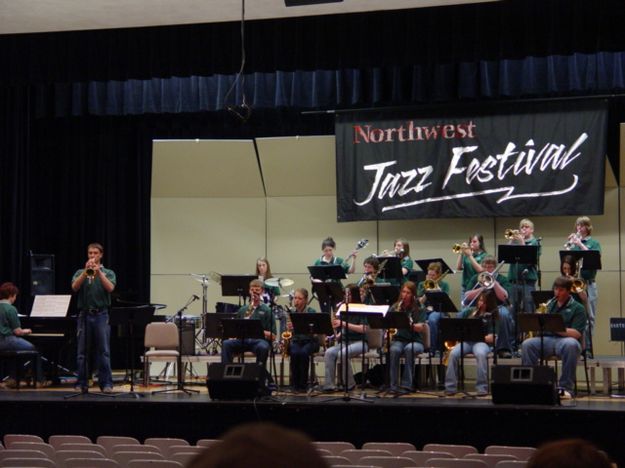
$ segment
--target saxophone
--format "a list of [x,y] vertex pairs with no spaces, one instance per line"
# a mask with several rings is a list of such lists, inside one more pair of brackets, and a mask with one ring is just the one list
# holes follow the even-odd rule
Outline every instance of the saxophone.
[[255,308],[252,301],[250,301],[249,305],[245,312],[244,317],[245,319],[249,319],[253,313]]
[[286,330],[281,333],[281,339],[282,337],[281,345],[282,355],[286,358],[289,354],[289,347],[291,340],[293,336],[292,329],[292,321],[290,315],[290,307],[287,307],[286,312]]

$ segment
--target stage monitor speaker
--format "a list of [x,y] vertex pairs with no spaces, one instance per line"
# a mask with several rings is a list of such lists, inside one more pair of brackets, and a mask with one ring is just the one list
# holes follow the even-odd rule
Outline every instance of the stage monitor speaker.
[[556,386],[556,377],[555,372],[550,366],[527,366],[499,365],[493,367],[492,372],[493,379],[492,386],[492,401],[496,404],[532,404],[555,405],[559,402]]
[[[190,356],[195,355],[195,324],[192,320],[188,320],[183,318],[182,325],[182,331],[181,352],[183,356]],[[177,317],[175,320],[176,325],[179,326]]]
[[269,374],[261,364],[255,363],[234,363],[230,364],[216,363],[208,365],[208,370],[207,385],[210,398],[216,400],[240,400],[253,399],[271,394],[268,386]]
[[54,255],[44,254],[36,254],[30,253],[30,292],[32,296],[39,295],[50,295],[55,294],[55,274]]

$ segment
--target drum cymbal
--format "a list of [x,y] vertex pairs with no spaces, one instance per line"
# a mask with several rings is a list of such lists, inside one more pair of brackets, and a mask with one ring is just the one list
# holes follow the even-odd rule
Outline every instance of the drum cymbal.
[[294,281],[290,279],[286,278],[270,278],[265,281],[265,285],[273,287],[285,288],[293,285]]
[[199,282],[204,285],[210,283],[209,277],[207,275],[203,274],[199,274],[191,273],[190,276],[195,280]]

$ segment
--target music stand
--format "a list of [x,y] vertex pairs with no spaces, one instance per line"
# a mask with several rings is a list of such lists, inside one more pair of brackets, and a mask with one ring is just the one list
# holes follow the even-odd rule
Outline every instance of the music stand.
[[[329,314],[317,313],[289,313],[293,327],[293,335],[308,335],[312,338],[315,338],[314,335],[332,335],[334,332]],[[310,397],[314,387],[314,361],[311,355],[309,358],[310,363],[309,370],[309,387],[307,393]]]
[[391,338],[390,329],[394,328],[398,330],[403,329],[411,329],[409,316],[402,312],[389,312],[384,316],[375,314],[370,316],[368,322],[371,329],[380,329],[385,330],[385,337],[387,343],[385,357],[386,362],[385,379],[385,386],[387,390],[385,394],[389,392],[392,385],[390,381],[390,354]]
[[341,265],[317,265],[315,266],[309,266],[307,267],[312,278],[323,282],[329,281],[333,281],[337,282],[342,279],[345,279],[346,277],[345,271]]
[[433,258],[429,259],[423,259],[415,260],[415,262],[421,269],[427,275],[428,267],[431,263],[440,263],[442,267],[441,274],[445,274],[447,272],[453,274],[456,272],[441,258]]
[[[332,282],[326,282],[324,283],[312,283],[312,289],[313,293],[317,298],[322,310],[325,312],[343,299],[343,291],[340,283]],[[361,298],[358,293],[358,298]]]
[[535,307],[541,306],[539,304],[544,304],[554,297],[553,290],[536,290],[531,292],[532,297]]
[[236,318],[235,313],[225,313],[217,312],[215,313],[208,313],[202,317],[203,323],[203,329],[204,335],[203,339],[206,344],[206,347],[213,345],[215,352],[211,354],[217,354],[216,350],[217,344],[218,346],[217,340],[221,340],[223,333],[223,329],[221,321],[225,319]]
[[249,297],[249,285],[252,280],[258,279],[257,275],[221,275],[221,288],[222,296],[226,297],[229,296],[238,296],[239,300],[239,308],[242,304],[242,299]]
[[394,256],[381,256],[376,258],[380,262],[380,266],[384,262],[384,266],[378,273],[377,277],[385,280],[393,285],[397,285],[401,284],[403,276],[401,264],[401,258]]
[[460,383],[459,387],[466,395],[464,383],[464,342],[485,342],[484,321],[479,318],[452,319],[446,318],[440,320],[440,327],[441,341],[456,341],[460,343]]
[[[428,303],[432,306],[434,311],[440,312],[442,314],[456,313],[458,310],[448,294],[442,291],[426,291],[425,293]],[[439,349],[441,352],[443,349],[443,344],[445,340],[441,339],[438,339]],[[440,334],[440,327],[439,329],[439,336]]]
[[518,317],[520,330],[525,333],[534,332],[539,332],[540,336],[540,366],[544,365],[544,333],[549,332],[554,334],[566,331],[562,315],[545,313],[546,314],[533,313],[535,314],[520,314]]
[[375,304],[384,304],[389,305],[393,304],[398,301],[400,291],[399,286],[389,285],[375,285],[375,284],[368,289],[370,290]]
[[134,361],[135,357],[135,335],[134,333],[135,327],[144,330],[147,324],[153,321],[155,306],[143,305],[145,306],[127,307],[118,307],[110,309],[109,321],[110,325],[116,325],[128,329],[127,338],[127,342],[129,339],[130,344],[126,351],[130,353],[130,392],[126,395],[130,395],[136,398],[140,398],[146,396],[134,391],[135,377]]
[[[242,344],[247,339],[264,339],[264,332],[260,319],[255,319],[228,318],[226,319],[222,319],[221,322],[223,329],[222,339],[227,339],[229,338],[241,340]],[[241,363],[243,361],[243,353],[241,353],[239,358]]]

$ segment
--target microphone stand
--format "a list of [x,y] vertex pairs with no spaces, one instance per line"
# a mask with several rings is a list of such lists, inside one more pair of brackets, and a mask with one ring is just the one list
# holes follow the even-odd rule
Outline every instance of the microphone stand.
[[184,386],[184,373],[182,365],[182,314],[194,300],[199,300],[198,296],[194,294],[180,310],[176,313],[178,320],[178,350],[177,363],[176,363],[178,372],[177,379],[177,385],[175,389],[169,389],[154,391],[151,393],[154,394],[176,392],[182,392],[187,395],[191,395],[194,393],[200,393],[196,390],[186,389]]

